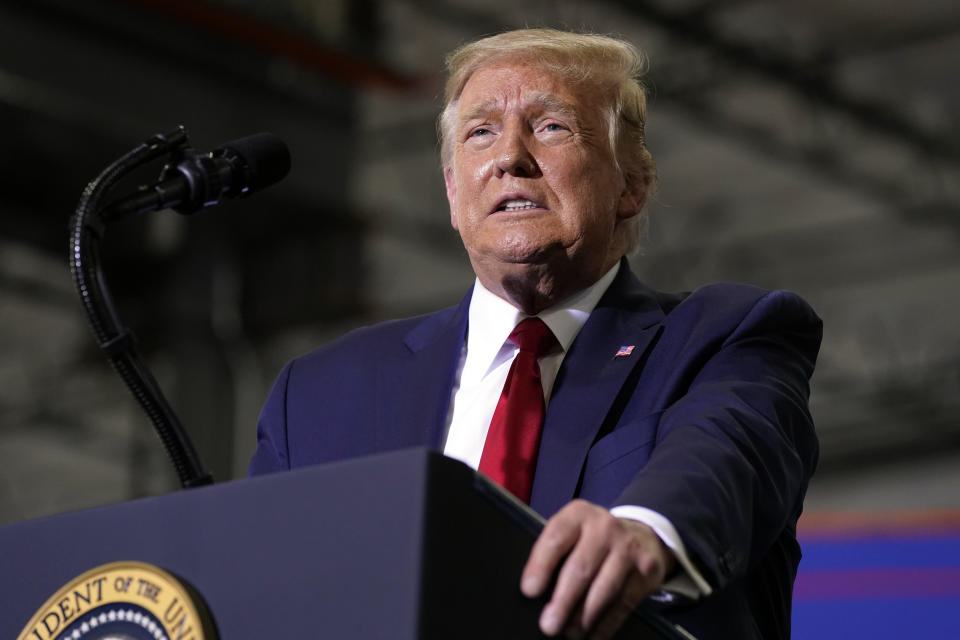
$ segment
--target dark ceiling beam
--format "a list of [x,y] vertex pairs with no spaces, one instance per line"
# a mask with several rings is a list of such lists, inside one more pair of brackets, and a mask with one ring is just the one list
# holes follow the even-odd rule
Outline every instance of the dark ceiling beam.
[[[44,20],[82,26],[85,31],[102,33],[114,39],[125,39],[141,50],[153,49],[166,57],[195,56],[190,63],[218,67],[221,73],[250,77],[264,77],[264,66],[272,59],[283,59],[346,87],[398,91],[420,90],[421,79],[402,74],[373,57],[364,57],[322,42],[306,33],[272,24],[263,19],[218,5],[190,0],[101,0],[97,2],[77,3],[60,0],[33,0],[29,3],[0,0],[9,9],[36,14]],[[230,56],[217,60],[187,43],[184,30],[216,39],[246,53],[244,58],[233,57],[234,65],[224,64]]]
[[792,289],[824,295],[831,291],[861,289],[900,278],[921,278],[960,268],[960,256],[952,242],[920,244],[925,238],[911,242],[908,228],[904,224],[887,231],[886,225],[876,224],[872,226],[861,220],[819,223],[811,228],[773,231],[719,242],[702,239],[662,251],[652,250],[642,260],[644,274],[651,282],[674,280],[702,272],[701,264],[709,263],[722,279],[754,282],[762,286],[774,286],[787,279]]
[[[955,215],[960,204],[943,194],[927,194],[921,197],[911,189],[905,176],[899,180],[891,180],[886,176],[853,167],[844,161],[842,149],[830,140],[822,140],[807,146],[788,142],[768,129],[749,122],[738,120],[720,112],[705,98],[689,92],[686,88],[673,93],[669,85],[658,84],[658,97],[678,104],[692,115],[692,120],[711,133],[726,135],[764,154],[782,161],[792,162],[835,184],[855,189],[875,199],[910,223],[933,224],[950,229],[960,240],[960,216]],[[944,172],[960,164],[959,157],[955,162],[941,161],[940,166]]]
[[[9,14],[20,19],[27,29],[36,29],[42,36],[36,46],[43,46],[43,37],[54,37],[56,33],[113,48],[119,57],[125,52],[133,53],[146,79],[157,68],[179,67],[194,75],[207,75],[218,89],[229,87],[253,96],[281,95],[283,99],[319,117],[341,118],[344,101],[354,94],[353,88],[336,82],[316,82],[307,75],[309,87],[279,81],[271,57],[241,43],[218,37],[128,4],[136,0],[104,0],[86,3],[73,3],[62,0],[33,0],[27,4],[0,0],[4,15]],[[128,130],[141,130],[139,113],[125,111],[116,96],[122,95],[123,86],[118,86],[114,95],[102,96],[101,114],[82,124],[83,128],[114,132],[109,136],[128,141]],[[65,119],[74,105],[56,99],[53,106],[23,105],[42,113],[55,110],[57,119]],[[33,85],[53,97],[63,93],[41,76],[31,79]],[[72,96],[70,101],[83,103],[82,115],[90,115],[92,101]],[[169,87],[157,86],[155,90],[169,92]],[[118,59],[117,65],[124,66],[127,61]],[[35,97],[47,98],[35,90]]]
[[482,37],[518,27],[502,19],[499,11],[484,11],[458,6],[454,6],[445,0],[440,1],[432,0],[405,0],[406,4],[413,6],[426,15],[443,23],[454,26],[463,32],[464,43]]
[[361,58],[347,53],[340,48],[328,46],[303,33],[278,27],[256,17],[215,4],[188,0],[121,0],[127,4],[139,7],[196,29],[208,32],[251,48],[270,56],[279,56],[350,86],[377,89],[408,90],[414,87],[416,80],[391,69],[380,61]]
[[850,116],[871,129],[899,139],[927,154],[954,161],[960,160],[960,142],[955,138],[921,128],[909,117],[871,100],[850,95],[831,77],[833,56],[824,53],[822,60],[796,60],[781,52],[767,47],[759,47],[741,42],[721,34],[713,26],[710,12],[700,8],[680,12],[665,8],[661,3],[637,2],[630,0],[606,0],[611,4],[642,21],[658,27],[677,39],[695,47],[705,48],[735,68],[755,74],[788,87],[810,100]]
[[832,53],[838,59],[847,59],[853,57],[880,55],[886,55],[892,53],[901,54],[906,50],[951,38],[956,38],[960,32],[960,22],[952,21],[939,21],[918,27],[904,29],[895,33],[883,36],[882,38],[847,41],[842,47],[835,47]]

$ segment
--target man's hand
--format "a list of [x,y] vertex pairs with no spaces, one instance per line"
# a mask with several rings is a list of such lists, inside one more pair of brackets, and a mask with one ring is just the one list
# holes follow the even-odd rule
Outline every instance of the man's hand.
[[651,593],[658,589],[675,564],[675,556],[650,527],[642,523],[614,517],[606,509],[582,500],[574,500],[550,518],[534,545],[522,575],[521,590],[527,597],[536,597],[544,593],[555,570],[562,563],[553,592],[541,615],[540,626],[545,635],[553,636],[564,630],[569,638],[609,639],[621,626],[632,609]]

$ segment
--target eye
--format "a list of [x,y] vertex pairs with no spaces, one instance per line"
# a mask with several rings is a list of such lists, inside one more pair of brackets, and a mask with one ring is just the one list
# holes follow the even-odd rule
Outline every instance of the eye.
[[544,122],[540,127],[540,131],[544,133],[565,133],[571,130],[570,128],[564,124],[560,122]]
[[468,137],[478,137],[487,135],[491,133],[489,129],[481,127],[477,127],[479,128],[474,129],[469,132]]

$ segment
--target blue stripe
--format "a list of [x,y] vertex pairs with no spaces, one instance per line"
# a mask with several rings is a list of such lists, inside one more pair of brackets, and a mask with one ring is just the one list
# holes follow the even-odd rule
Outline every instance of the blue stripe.
[[887,600],[827,602],[803,602],[794,604],[792,619],[792,640],[847,640],[865,638],[872,640],[898,640],[918,638],[960,638],[960,618],[957,614],[960,599],[948,598],[907,601]]
[[960,536],[939,538],[905,539],[859,539],[830,542],[823,541],[811,542],[801,542],[803,553],[800,569],[827,569],[885,567],[960,567]]

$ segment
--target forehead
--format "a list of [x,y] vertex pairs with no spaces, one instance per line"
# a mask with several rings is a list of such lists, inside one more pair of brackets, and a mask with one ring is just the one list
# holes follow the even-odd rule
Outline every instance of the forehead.
[[465,84],[458,101],[458,110],[461,121],[476,116],[518,108],[526,110],[535,109],[547,111],[567,112],[571,115],[586,119],[592,111],[598,114],[603,106],[602,92],[590,89],[582,83],[573,83],[556,70],[528,62],[500,62],[483,66],[474,72]]

